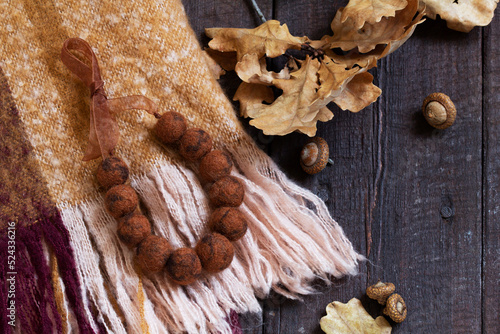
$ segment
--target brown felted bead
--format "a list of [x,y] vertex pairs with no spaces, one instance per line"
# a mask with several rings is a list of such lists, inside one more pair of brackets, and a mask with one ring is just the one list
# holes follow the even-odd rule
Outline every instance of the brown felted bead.
[[165,112],[157,122],[155,128],[155,133],[162,143],[167,144],[171,144],[177,141],[183,136],[186,131],[186,121],[183,115],[177,112]]
[[240,180],[235,177],[231,176],[224,176],[218,180],[210,187],[209,194],[209,198],[212,204],[217,207],[227,206],[234,207],[238,206],[242,203],[244,196],[244,189],[243,185]]
[[166,264],[166,270],[169,276],[172,280],[178,284],[183,285],[187,285],[192,283],[201,276],[202,270],[202,266],[200,260],[198,256],[194,250],[190,248],[179,248],[172,253],[168,260]]
[[230,174],[231,169],[233,165],[231,157],[225,152],[218,150],[214,150],[206,155],[201,161],[199,166],[199,170],[200,176],[203,181],[209,182],[213,182],[222,177]]
[[198,160],[204,157],[207,153],[211,151],[212,147],[212,140],[209,134],[203,130],[198,128],[193,128],[187,130],[180,140],[179,151],[180,155],[187,160],[193,161]]
[[237,208],[231,207],[222,207],[213,211],[208,224],[209,228],[213,231],[221,234],[231,241],[235,241],[243,237],[247,230],[247,223],[245,219],[241,213]]
[[234,248],[230,241],[222,235],[217,233],[211,233],[202,238],[195,247],[195,250],[199,258],[204,269],[209,272],[216,272],[224,270],[231,264],[234,254]]
[[97,169],[96,176],[98,182],[103,188],[108,189],[113,186],[122,184],[126,182],[129,176],[129,171],[128,167],[124,161],[117,157],[111,156],[104,159]]
[[173,250],[172,246],[169,243],[166,239],[155,235],[149,235],[139,244],[135,258],[136,262],[142,270],[147,273],[153,273],[162,270]]
[[124,216],[134,211],[138,204],[138,198],[136,193],[134,189],[127,185],[117,185],[108,190],[105,196],[105,204],[108,211],[114,218],[119,218]]
[[151,234],[151,227],[150,223],[146,217],[142,215],[138,214],[131,214],[119,219],[117,233],[121,240],[130,247],[134,247]]

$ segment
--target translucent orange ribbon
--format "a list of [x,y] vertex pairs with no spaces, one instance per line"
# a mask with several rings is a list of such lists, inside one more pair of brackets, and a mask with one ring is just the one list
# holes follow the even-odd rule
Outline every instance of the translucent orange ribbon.
[[[141,95],[135,95],[111,99],[108,99],[104,90],[104,82],[102,81],[99,66],[96,57],[91,47],[85,40],[78,38],[69,38],[64,42],[61,54],[61,60],[90,90],[91,95],[90,114],[90,125],[89,142],[83,160],[86,161],[96,159],[101,156],[104,158],[112,154],[114,148],[117,144],[119,140],[119,130],[114,115],[122,111],[132,109],[142,109],[158,117],[157,108],[156,104],[149,99]],[[90,66],[85,63],[76,57],[71,51],[79,51],[90,64]]]

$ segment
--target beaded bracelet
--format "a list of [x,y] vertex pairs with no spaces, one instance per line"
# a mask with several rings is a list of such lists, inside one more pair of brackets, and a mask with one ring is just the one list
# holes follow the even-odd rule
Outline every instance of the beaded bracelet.
[[96,175],[100,186],[110,189],[105,194],[105,204],[109,213],[118,220],[118,235],[122,241],[130,247],[137,247],[136,262],[144,272],[158,272],[165,266],[169,277],[178,284],[185,285],[194,282],[201,274],[202,268],[209,272],[218,272],[228,267],[233,259],[234,251],[231,241],[236,241],[244,235],[247,229],[246,220],[237,208],[243,202],[244,188],[241,182],[230,174],[233,164],[228,154],[219,150],[212,150],[212,140],[204,130],[196,128],[186,129],[185,117],[176,112],[168,112],[160,116],[155,128],[155,133],[162,143],[178,147],[179,154],[188,161],[199,161],[199,173],[202,181],[214,183],[209,187],[209,200],[216,209],[211,214],[208,225],[212,233],[207,234],[199,241],[194,249],[186,248],[173,249],[166,239],[151,234],[150,224],[145,216],[135,213],[138,203],[138,197],[133,188],[125,184],[129,175],[127,166],[119,157],[112,156],[104,159],[98,168]]
[[[247,229],[247,222],[238,208],[244,199],[244,187],[240,180],[230,175],[233,164],[230,155],[220,150],[212,150],[212,139],[204,130],[197,128],[187,128],[186,120],[182,114],[173,111],[158,115],[153,102],[142,96],[132,96],[108,100],[105,94],[96,57],[88,43],[80,39],[72,38],[65,42],[61,56],[63,61],[91,90],[91,121],[95,126],[90,137],[91,142],[85,156],[92,160],[102,155],[103,159],[96,172],[96,178],[101,187],[106,190],[105,199],[106,210],[118,221],[117,233],[121,241],[131,248],[136,248],[135,261],[144,273],[154,273],[165,269],[171,280],[181,285],[191,284],[202,275],[202,269],[211,274],[228,268],[234,256],[233,242],[243,237]],[[201,183],[211,183],[208,192],[209,201],[215,209],[211,214],[208,224],[209,232],[192,248],[183,247],[174,250],[167,239],[152,234],[151,224],[138,208],[139,198],[134,189],[128,184],[129,170],[125,162],[112,154],[118,138],[107,138],[105,125],[112,124],[117,137],[116,125],[113,116],[114,109],[146,109],[158,119],[154,129],[155,134],[162,143],[178,149],[179,154],[185,159],[197,163]],[[82,52],[91,63],[90,67],[79,60],[69,52],[70,49]],[[100,118],[106,121],[99,123]]]

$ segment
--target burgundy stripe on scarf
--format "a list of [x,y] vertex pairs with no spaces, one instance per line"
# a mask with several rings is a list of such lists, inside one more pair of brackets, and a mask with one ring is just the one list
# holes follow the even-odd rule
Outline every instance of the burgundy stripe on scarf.
[[[4,73],[0,68],[0,276],[2,280],[0,287],[0,333],[12,333],[14,329],[9,323],[14,318],[8,308],[12,300],[15,306],[15,325],[21,327],[21,333],[48,333],[61,332],[61,318],[57,311],[51,279],[51,270],[43,250],[43,239],[55,254],[69,304],[76,316],[81,333],[94,333],[86,316],[80,294],[81,288],[77,273],[73,251],[70,245],[68,232],[64,226],[60,215],[50,198],[44,181],[32,152],[32,148],[26,137],[26,133],[13,99]],[[15,223],[15,229],[9,230],[9,223]]]

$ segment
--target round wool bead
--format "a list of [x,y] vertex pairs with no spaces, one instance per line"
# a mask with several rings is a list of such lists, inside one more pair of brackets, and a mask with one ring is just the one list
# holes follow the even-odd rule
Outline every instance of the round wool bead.
[[246,220],[242,214],[237,208],[231,207],[221,207],[214,210],[210,217],[208,225],[211,230],[215,232],[219,233],[224,236],[231,241],[235,241],[243,237],[247,230],[247,224]]
[[168,260],[166,264],[166,270],[169,277],[176,283],[182,285],[188,285],[192,283],[198,279],[201,275],[202,271],[202,266],[199,258],[194,249],[190,248],[179,248],[172,253]]
[[173,250],[172,246],[169,243],[166,239],[155,235],[150,235],[141,242],[137,248],[137,252],[135,258],[137,264],[143,272],[148,273],[153,273],[162,270],[170,256]]
[[217,207],[227,206],[231,207],[235,207],[239,206],[242,202],[244,197],[244,187],[240,180],[235,177],[231,176],[224,176],[218,180],[210,187],[209,192],[209,198],[212,204]]
[[138,204],[138,197],[134,189],[128,185],[117,185],[110,188],[107,192],[105,196],[105,204],[108,212],[115,218],[119,218],[129,214],[134,211]]
[[117,233],[120,239],[128,246],[132,248],[136,246],[148,236],[151,234],[151,226],[149,220],[144,216],[140,214],[132,214],[124,217],[119,220]]
[[183,115],[177,112],[165,112],[158,120],[155,127],[155,132],[160,141],[165,144],[171,144],[179,140],[183,136],[186,131],[187,126],[186,121]]
[[97,169],[96,176],[98,182],[104,189],[108,189],[116,185],[124,184],[127,180],[129,176],[129,170],[127,164],[123,160],[115,156],[111,156],[104,159],[103,160]]
[[230,174],[233,163],[231,158],[228,153],[224,152],[220,150],[213,150],[204,157],[201,161],[199,167],[200,178],[206,182],[213,182],[224,176],[226,176]]
[[203,268],[208,272],[216,272],[224,270],[231,264],[234,254],[234,248],[230,241],[222,235],[217,233],[210,233],[201,239],[196,246],[195,250],[201,262]]
[[198,128],[193,128],[187,130],[181,138],[179,144],[179,152],[181,156],[187,160],[191,161],[195,161],[203,158],[206,154],[210,152],[212,148],[212,140],[209,134],[203,130]]

